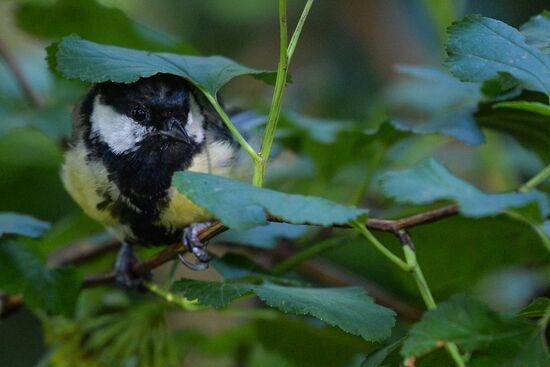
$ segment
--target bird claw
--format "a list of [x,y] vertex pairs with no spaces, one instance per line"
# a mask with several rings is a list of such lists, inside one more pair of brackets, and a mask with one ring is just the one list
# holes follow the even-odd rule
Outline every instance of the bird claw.
[[202,242],[198,236],[199,232],[207,228],[211,225],[211,222],[206,222],[202,223],[194,223],[187,227],[183,231],[182,242],[189,252],[193,255],[196,260],[194,263],[188,259],[182,254],[178,254],[178,258],[184,265],[193,270],[199,271],[206,270],[209,266],[209,262],[211,258],[207,251],[207,242]]
[[132,270],[133,266],[138,260],[133,251],[131,246],[125,243],[124,242],[119,252],[117,257],[115,269],[116,273],[116,281],[126,289],[142,291],[146,290],[143,284],[145,281],[149,281],[153,278],[151,272],[148,272],[140,274],[135,274]]

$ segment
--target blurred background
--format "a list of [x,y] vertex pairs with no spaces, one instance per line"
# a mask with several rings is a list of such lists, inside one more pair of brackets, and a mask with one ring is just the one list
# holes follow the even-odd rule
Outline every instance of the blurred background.
[[[315,194],[343,202],[353,201],[354,191],[365,170],[371,170],[366,194],[355,201],[372,209],[373,216],[389,217],[411,212],[408,207],[388,209],[387,201],[377,193],[376,178],[383,170],[407,167],[426,157],[435,156],[457,174],[487,191],[510,190],[544,166],[539,158],[509,138],[486,131],[487,144],[473,147],[439,135],[413,136],[387,146],[371,141],[365,144],[343,134],[333,140],[335,124],[353,121],[369,128],[397,112],[409,79],[396,71],[396,64],[440,66],[444,58],[445,29],[452,21],[474,12],[518,26],[550,5],[547,0],[501,1],[467,0],[322,0],[315,2],[305,26],[290,69],[293,81],[285,93],[285,109],[326,120],[326,130],[320,129],[321,139],[310,138],[282,122],[276,157],[267,185],[288,192]],[[65,139],[70,129],[69,115],[73,104],[85,92],[86,84],[60,79],[47,69],[45,46],[70,33],[101,43],[134,48],[206,55],[221,54],[250,67],[276,69],[278,54],[277,2],[273,0],[226,1],[218,0],[187,1],[173,0],[96,0],[20,1],[0,0],[0,45],[4,57],[13,57],[38,99],[31,105],[4,60],[0,57],[0,210],[26,213],[54,223],[54,231],[43,246],[46,253],[86,236],[95,240],[103,239],[100,227],[83,216],[64,191],[58,175]],[[482,294],[486,301],[506,311],[523,306],[523,301],[543,291],[545,281],[536,268],[541,257],[540,246],[498,248],[507,243],[524,244],[538,241],[519,224],[509,221],[506,232],[489,230],[495,221],[508,221],[503,218],[476,220],[455,218],[413,231],[428,278],[438,299],[460,291]],[[189,366],[285,366],[276,352],[302,348],[290,365],[308,366],[299,356],[318,353],[286,339],[296,329],[341,347],[332,365],[351,365],[359,347],[341,333],[320,331],[289,318],[284,326],[264,320],[253,325],[240,323],[231,317],[212,314],[194,317],[172,317],[171,327],[186,326],[179,337],[187,347]],[[59,320],[40,321],[28,311],[20,311],[0,321],[0,367],[34,366],[51,347],[59,354],[60,345],[69,348],[75,339],[77,324]],[[384,289],[416,307],[422,307],[411,282],[355,239],[342,234],[336,238],[349,244],[326,254],[323,260],[351,274],[352,278]],[[270,104],[272,88],[247,77],[236,79],[221,91],[226,105],[265,112]],[[117,291],[95,290],[84,296],[79,310],[84,315],[98,298],[121,311],[135,300]],[[295,26],[305,1],[289,0],[289,29]],[[235,362],[251,338],[261,338],[262,347],[247,354],[247,362]],[[83,269],[108,269],[113,257],[106,257]],[[454,228],[468,227],[469,231],[447,235]],[[397,246],[389,235],[382,240]],[[460,253],[449,253],[448,248],[459,248]],[[225,241],[244,241],[228,236]],[[288,236],[302,236],[304,230]],[[522,262],[526,266],[509,268]],[[210,340],[200,345],[207,334]],[[168,272],[161,268],[158,276]]]

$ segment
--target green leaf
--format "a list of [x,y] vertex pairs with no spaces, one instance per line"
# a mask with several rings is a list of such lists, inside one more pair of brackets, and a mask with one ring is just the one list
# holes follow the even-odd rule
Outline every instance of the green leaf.
[[521,110],[531,112],[545,116],[550,117],[550,105],[537,102],[519,101],[511,101],[507,102],[501,102],[493,105],[493,108],[509,108]]
[[536,330],[536,326],[508,316],[499,315],[480,302],[468,297],[460,295],[452,297],[450,301],[439,304],[438,308],[427,312],[420,321],[411,328],[408,337],[405,341],[401,353],[405,356],[420,356],[439,347],[441,342],[450,342],[457,343],[461,349],[470,352],[484,349],[495,343],[502,343],[512,339],[525,338]]
[[174,283],[172,287],[173,291],[181,293],[189,300],[198,300],[201,305],[214,307],[215,308],[225,308],[234,300],[245,295],[252,293],[254,285],[245,283],[227,282],[207,282],[183,279]]
[[395,322],[395,313],[391,310],[375,304],[362,288],[309,288],[285,287],[268,283],[261,286],[256,286],[255,294],[267,304],[284,312],[301,315],[311,315],[331,325],[336,326],[349,333],[362,336],[365,340],[374,341],[380,341],[388,338]]
[[550,11],[544,11],[541,15],[533,16],[528,22],[521,26],[520,31],[522,32],[526,39],[527,44],[536,47],[544,53],[550,55]]
[[200,304],[217,308],[226,306],[235,299],[253,292],[268,305],[286,313],[301,315],[311,315],[331,325],[336,326],[349,333],[362,336],[365,340],[376,341],[383,340],[388,337],[395,322],[395,313],[391,310],[378,305],[360,288],[312,288],[290,287],[266,283],[258,285],[232,282],[205,282],[190,280],[181,280],[173,284],[173,291],[182,292],[187,299],[197,299]]
[[369,355],[366,360],[362,363],[361,367],[381,367],[383,362],[388,358],[388,356],[398,349],[403,343],[405,339],[402,338],[390,344],[389,344]]
[[342,224],[366,216],[367,210],[338,204],[324,199],[310,196],[294,195],[256,187],[224,177],[187,171],[174,173],[172,184],[182,193],[192,201],[207,210],[229,227],[238,230],[244,230],[252,227],[267,224],[265,210],[273,215],[281,217],[292,223],[299,224],[309,223],[326,226],[334,224]]
[[119,9],[112,7],[106,7],[93,0],[59,0],[52,3],[25,3],[17,9],[16,17],[18,26],[28,33],[41,38],[54,39],[71,34],[77,34],[94,42],[107,43],[123,47],[138,48],[154,51],[174,51],[187,52],[192,51],[192,47],[180,45],[173,37],[148,27],[131,19]]
[[[495,343],[485,350],[474,353],[474,354],[468,365],[470,367],[522,367],[526,366],[533,367],[545,367],[550,366],[550,354],[543,333],[534,326],[533,331],[530,335],[518,335],[514,338],[509,338]],[[514,330],[510,330],[509,333],[513,334]]]
[[505,72],[498,72],[498,76],[493,79],[489,79],[483,82],[481,86],[481,90],[484,96],[490,99],[495,100],[504,100],[512,98],[517,97],[522,91],[520,87],[521,83],[509,73]]
[[218,90],[232,79],[241,75],[250,75],[258,77],[273,73],[263,70],[259,70],[246,67],[224,57],[218,56],[203,57],[151,52],[98,44],[75,36],[64,37],[59,43],[50,46],[48,53],[55,56],[54,66],[50,57],[50,66],[55,68],[65,77],[71,79],[77,78],[84,81],[94,83],[108,81],[123,83],[129,83],[137,81],[140,77],[148,77],[158,73],[166,73],[180,76],[201,87],[214,96]]
[[538,203],[541,219],[547,211],[546,198],[540,192],[534,191],[527,193],[504,193],[494,194],[484,193],[463,180],[455,176],[442,165],[433,159],[428,159],[413,167],[406,170],[386,173],[381,177],[380,181],[383,193],[401,203],[426,204],[445,199],[457,201],[462,215],[469,217],[476,217],[493,216],[503,212],[506,208],[521,208],[533,203]]
[[[492,108],[492,104],[487,103],[483,103],[479,106],[479,110],[476,114],[476,119],[481,127],[489,128],[498,132],[504,133],[511,136],[527,149],[535,152],[546,164],[550,163],[550,148],[550,124],[547,117],[540,114],[516,109]],[[518,98],[522,100],[530,99],[530,102],[543,102],[548,98],[542,94],[531,92],[524,92]]]
[[400,66],[396,69],[401,73],[414,79],[403,81],[391,88],[387,96],[394,117],[391,121],[395,128],[404,131],[410,131],[416,134],[425,134],[438,133],[452,137],[470,145],[479,145],[485,142],[483,134],[477,125],[473,116],[480,98],[479,86],[475,84],[462,82],[443,71],[427,67]]
[[25,302],[31,309],[40,309],[55,313],[60,313],[66,315],[71,315],[76,304],[77,297],[80,291],[80,278],[75,268],[71,267],[65,267],[54,269],[48,269],[39,254],[23,243],[8,242],[0,245],[0,288],[11,294],[22,292],[25,298]]
[[550,366],[550,354],[544,332],[539,332],[529,339],[520,352],[509,365],[511,367],[519,367],[523,366],[538,367],[545,367]]
[[447,51],[449,55],[446,64],[450,71],[461,80],[473,82],[480,82],[497,77],[499,72],[507,72],[520,81],[525,88],[542,92],[550,96],[550,57],[535,47],[528,45],[525,41],[525,36],[514,28],[494,19],[474,15],[467,17],[463,20],[454,24],[448,29],[449,37],[447,44]]
[[550,307],[550,298],[536,297],[529,305],[518,312],[518,316],[525,317],[542,317],[547,309]]
[[10,234],[23,235],[28,237],[37,238],[41,236],[50,229],[50,224],[46,222],[37,219],[32,216],[8,212],[0,212],[0,237],[5,234]]

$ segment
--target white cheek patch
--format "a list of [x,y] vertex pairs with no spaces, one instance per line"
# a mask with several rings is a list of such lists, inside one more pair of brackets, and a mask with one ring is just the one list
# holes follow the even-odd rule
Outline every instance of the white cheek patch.
[[205,138],[205,134],[203,125],[204,121],[204,117],[201,112],[200,108],[192,95],[190,95],[189,106],[190,107],[188,115],[187,123],[185,127],[188,133],[195,142],[199,144],[203,142]]
[[95,96],[93,112],[90,117],[92,130],[91,131],[91,138],[97,138],[108,145],[113,153],[117,154],[129,153],[138,149],[140,143],[149,131],[149,129],[141,125],[129,117],[117,112],[110,106],[102,104],[100,100],[100,96]]

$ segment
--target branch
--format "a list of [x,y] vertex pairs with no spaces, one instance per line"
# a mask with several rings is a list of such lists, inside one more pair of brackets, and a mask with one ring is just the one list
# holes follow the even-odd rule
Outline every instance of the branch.
[[[368,219],[366,226],[372,230],[386,232],[397,233],[399,230],[433,222],[458,214],[458,205],[455,204],[394,220],[372,218]],[[48,262],[52,266],[78,263],[117,248],[120,244],[110,241],[101,246],[97,245],[91,246],[85,243],[73,245],[74,248],[68,251],[68,255],[63,253],[65,250],[54,253]],[[180,253],[184,253],[187,249],[179,243],[163,250],[149,258],[134,265],[132,271],[138,275],[152,270],[173,259]],[[111,272],[93,274],[84,278],[82,288],[87,288],[107,285],[115,282],[116,272]],[[8,296],[8,297],[0,295],[0,317],[24,305],[22,295]],[[200,232],[198,236],[201,241],[207,241],[228,229],[220,222],[214,222],[211,226]],[[279,217],[268,215],[268,221],[281,223],[286,221]],[[347,224],[342,225],[335,225],[336,228],[352,228]]]
[[36,108],[40,108],[43,104],[42,100],[34,91],[31,87],[24,75],[15,58],[15,57],[6,44],[0,39],[0,55],[5,61],[21,88],[25,96],[31,105]]
[[[458,213],[458,204],[448,206],[396,220],[389,220],[372,218],[368,220],[367,225],[369,229],[385,232],[395,233],[399,230],[433,222],[456,214]],[[146,260],[136,263],[133,267],[132,271],[136,274],[141,274],[150,271],[175,258],[178,254],[186,252],[186,249],[180,242],[163,250]],[[115,273],[111,271],[106,273],[95,274],[88,276],[84,279],[84,287],[92,287],[105,285],[115,281]],[[214,222],[211,226],[202,231],[197,235],[202,242],[208,241],[228,229],[228,228],[220,222]],[[268,215],[268,221],[279,223],[287,223],[285,220],[279,217]],[[352,228],[349,224],[333,226],[339,228]]]

